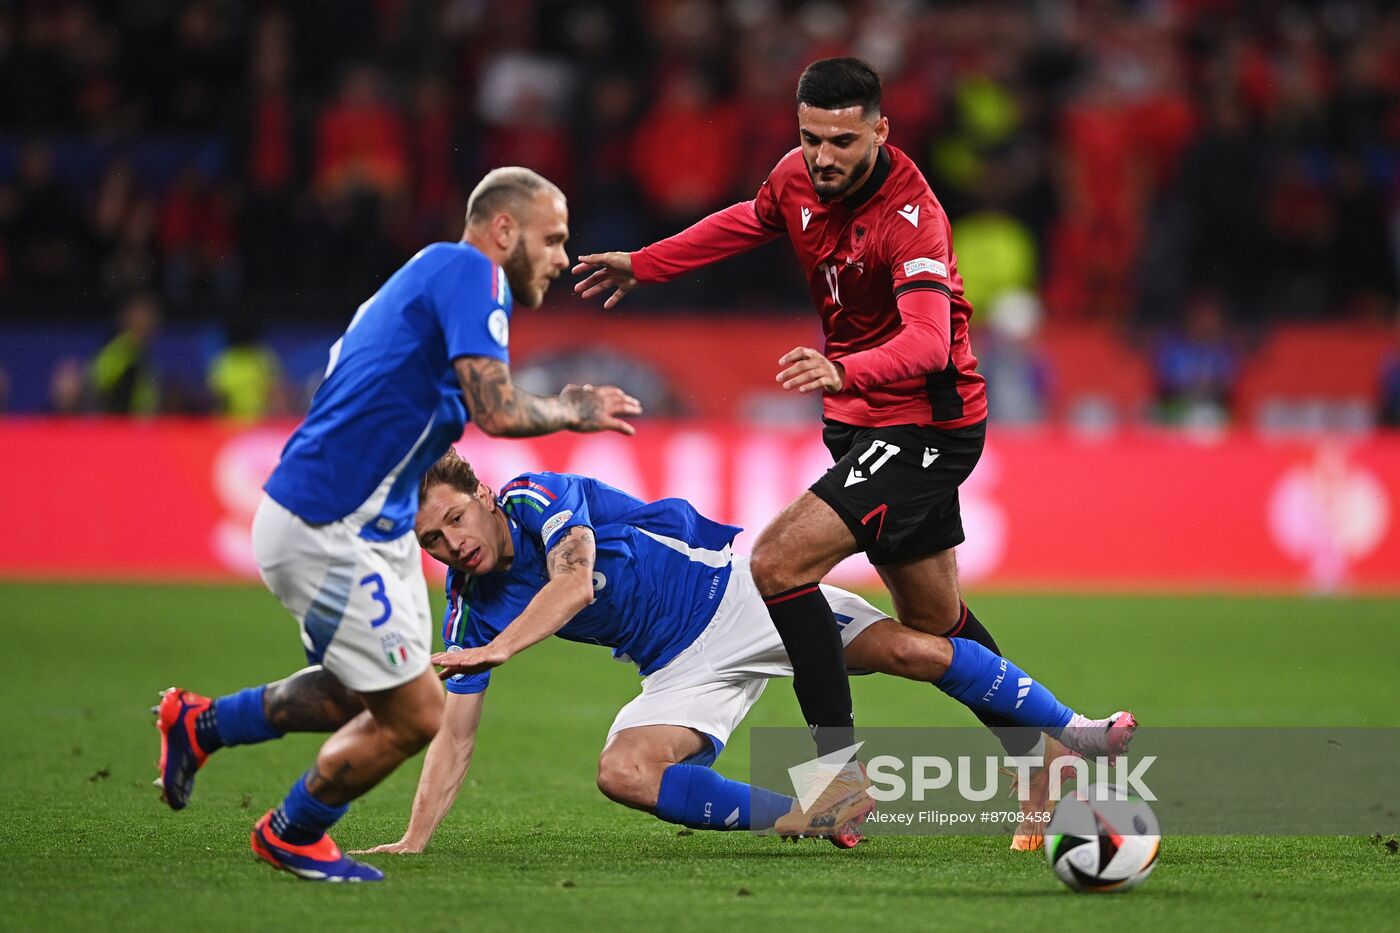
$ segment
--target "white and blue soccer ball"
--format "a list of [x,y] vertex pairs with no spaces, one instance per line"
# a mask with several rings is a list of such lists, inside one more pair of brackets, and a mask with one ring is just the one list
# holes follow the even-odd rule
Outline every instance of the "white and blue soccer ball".
[[1157,861],[1161,844],[1160,828],[1154,813],[1145,801],[1110,784],[1095,784],[1067,796],[1059,802],[1046,832],[1045,850],[1050,866],[1061,881],[1075,891],[1101,893],[1128,891],[1140,884],[1152,871]]

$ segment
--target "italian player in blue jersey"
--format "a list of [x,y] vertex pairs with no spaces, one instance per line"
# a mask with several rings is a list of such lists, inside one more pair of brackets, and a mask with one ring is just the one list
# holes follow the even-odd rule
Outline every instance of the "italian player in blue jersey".
[[[772,677],[791,677],[792,666],[744,559],[731,556],[731,543],[740,529],[710,521],[681,498],[646,503],[590,477],[528,472],[492,492],[451,449],[424,476],[415,530],[424,549],[448,566],[448,605],[442,628],[446,651],[434,656],[449,689],[443,727],[429,747],[407,830],[401,839],[371,852],[421,852],[451,806],[469,766],[491,669],[551,635],[611,648],[614,657],[634,663],[643,677],[641,694],[617,713],[599,762],[598,787],[612,800],[698,830],[784,829],[785,818],[802,816],[789,796],[724,778],[709,767]],[[846,662],[851,667],[930,683],[975,711],[997,712],[1022,727],[1044,732],[1078,754],[1113,755],[1125,752],[1137,723],[1127,713],[1092,721],[1061,704],[1046,687],[974,640],[935,636],[901,625],[852,593],[825,585],[823,591],[840,623]],[[843,849],[859,842],[858,820],[822,833]],[[806,819],[789,820],[810,835]]]
[[379,870],[344,856],[327,833],[350,805],[431,740],[442,721],[443,691],[429,664],[432,619],[413,526],[421,477],[471,421],[490,436],[532,436],[560,430],[634,432],[621,418],[641,411],[637,402],[615,387],[567,386],[559,396],[540,397],[513,387],[508,366],[509,321],[514,304],[538,308],[550,284],[567,266],[567,203],[558,188],[527,168],[504,168],[489,172],[470,196],[463,241],[429,245],[398,270],[355,314],[344,336],[331,348],[326,377],[268,481],[251,529],[254,552],[263,581],[300,623],[302,643],[313,666],[286,679],[215,699],[171,687],[156,708],[161,747],[158,783],[173,810],[186,807],[197,771],[217,749],[275,738],[287,731],[333,731],[310,770],[296,780],[284,801],[257,821],[250,838],[255,855],[302,878],[333,881],[379,880]]

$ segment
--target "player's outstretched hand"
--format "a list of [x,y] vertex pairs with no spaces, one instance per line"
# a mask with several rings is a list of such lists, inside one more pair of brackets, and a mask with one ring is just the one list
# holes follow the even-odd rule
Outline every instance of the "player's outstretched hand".
[[570,384],[559,393],[561,398],[573,405],[578,420],[572,430],[587,433],[610,430],[630,436],[635,434],[635,428],[618,416],[629,416],[641,414],[642,408],[638,400],[614,386],[595,387],[591,385],[578,386]]
[[372,848],[359,850],[352,850],[347,854],[356,855],[387,854],[420,854],[425,850],[425,846],[409,843],[403,839],[393,843],[383,844]]
[[829,360],[822,354],[814,349],[805,347],[797,347],[779,359],[779,365],[786,367],[775,377],[784,390],[797,389],[801,394],[815,391],[840,392],[844,387],[844,370],[840,365]]
[[574,292],[584,299],[592,298],[610,288],[614,289],[612,293],[604,302],[605,309],[612,309],[622,298],[639,284],[633,274],[631,255],[627,252],[607,252],[594,254],[581,255],[572,270],[573,275],[588,274],[586,279],[574,285]]
[[508,651],[493,642],[481,647],[435,653],[431,658],[431,663],[444,669],[437,673],[441,680],[446,680],[455,675],[480,673],[505,663],[512,656]]

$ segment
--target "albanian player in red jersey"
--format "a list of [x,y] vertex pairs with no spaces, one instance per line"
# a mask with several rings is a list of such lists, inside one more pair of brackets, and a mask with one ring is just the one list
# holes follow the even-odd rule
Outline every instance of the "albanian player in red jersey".
[[[824,327],[825,349],[797,347],[782,357],[777,378],[787,390],[824,393],[824,440],[836,464],[774,519],[755,543],[751,571],[794,665],[794,691],[823,756],[853,745],[850,696],[835,619],[816,585],[841,559],[864,550],[891,592],[901,621],[933,634],[970,638],[999,653],[994,640],[961,600],[953,548],[964,541],[957,490],[980,458],[985,438],[986,398],[967,335],[972,309],[964,296],[948,220],[916,165],[886,141],[890,123],[880,112],[880,80],[865,62],[845,58],[816,61],[803,72],[797,92],[800,145],[780,160],[754,199],[714,213],[681,233],[633,253],[613,252],[581,256],[573,272],[588,275],[574,290],[587,299],[612,288],[604,307],[611,307],[639,283],[662,282],[786,235],[798,256]],[[863,773],[855,762],[808,813],[813,822],[839,820],[843,799],[861,795]],[[1009,724],[991,714],[980,717],[1001,736],[1009,754],[1028,754],[1023,735],[999,730]],[[1035,847],[1040,831],[1026,822],[1029,838],[1018,847]]]

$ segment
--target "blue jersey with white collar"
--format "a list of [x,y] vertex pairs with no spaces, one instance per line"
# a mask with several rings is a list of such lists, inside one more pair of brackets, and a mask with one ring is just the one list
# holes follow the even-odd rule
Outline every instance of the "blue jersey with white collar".
[[417,506],[417,488],[423,474],[463,432],[468,415],[451,361],[463,356],[485,356],[509,363],[507,348],[512,303],[504,272],[470,243],[436,243],[420,251],[359,308],[344,336],[332,347],[326,378],[315,394],[307,417],[290,439],[264,489],[274,500],[310,523],[325,523],[351,517],[365,539],[390,540],[410,531]]
[[[710,622],[726,589],[731,571],[731,543],[742,529],[708,520],[683,499],[668,499],[647,503],[594,479],[573,474],[527,473],[502,486],[499,500],[509,520],[514,556],[510,570],[473,577],[452,569],[448,574],[443,636],[447,649],[484,646],[509,625],[548,582],[546,555],[570,527],[587,526],[593,530],[597,547],[593,576],[595,599],[557,633],[565,639],[610,647],[617,659],[634,661],[643,676],[662,668],[693,642]],[[489,672],[451,677],[447,682],[449,692],[464,694],[483,692],[489,681]]]

